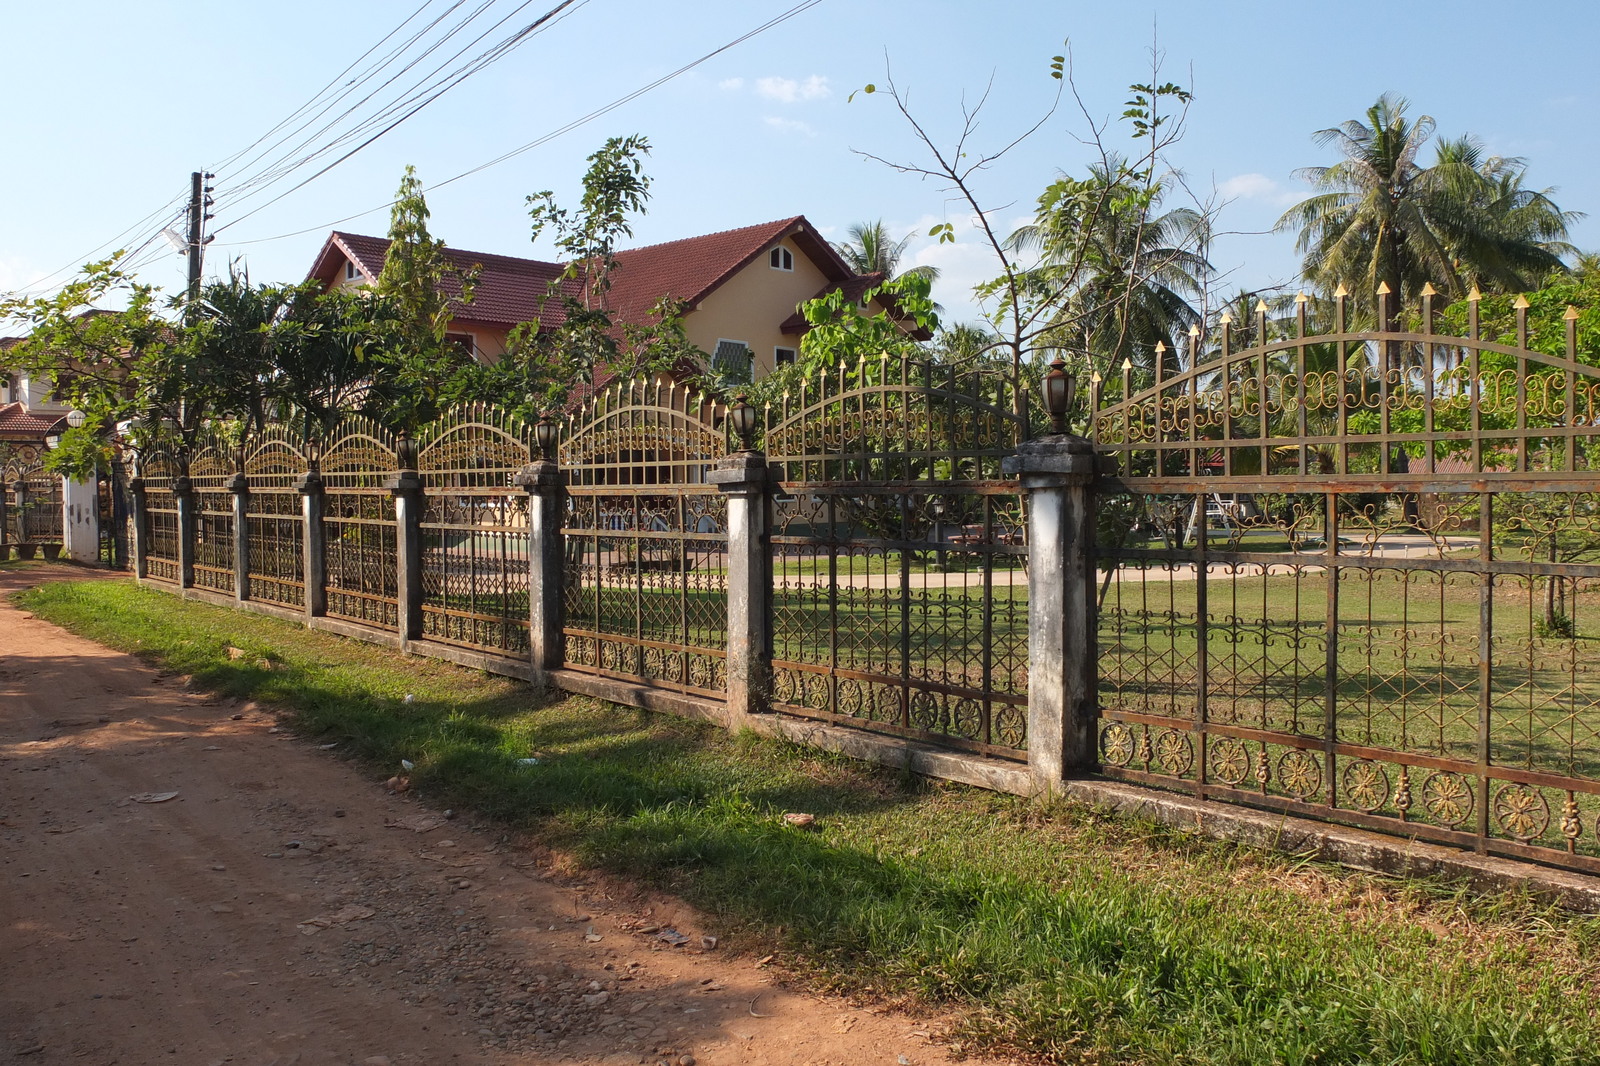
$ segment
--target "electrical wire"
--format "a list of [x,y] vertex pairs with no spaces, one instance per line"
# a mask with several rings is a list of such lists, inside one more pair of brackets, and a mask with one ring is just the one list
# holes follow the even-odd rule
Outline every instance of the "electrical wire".
[[[516,48],[586,4],[590,0],[565,0],[514,34],[439,78],[434,76],[531,4],[534,0],[524,0],[516,8],[424,76],[423,80],[375,114],[270,178],[266,184],[243,196],[231,197],[234,204],[248,200],[293,172],[371,130],[376,132],[269,203],[293,192],[338,166],[385,135],[468,78],[503,58]],[[376,127],[397,114],[381,128]]]
[[[499,156],[430,186],[430,192],[510,160],[609,113],[669,82],[725,52],[819,4],[823,0],[805,0],[753,29],[694,60],[598,108]],[[320,231],[392,207],[396,201],[392,200],[323,224],[269,237],[227,242],[224,246],[235,247],[264,243]],[[257,213],[288,194],[287,192],[215,230],[219,233]]]

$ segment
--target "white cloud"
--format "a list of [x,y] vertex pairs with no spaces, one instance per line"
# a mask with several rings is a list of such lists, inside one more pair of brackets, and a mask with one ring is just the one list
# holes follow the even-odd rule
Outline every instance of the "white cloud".
[[727,91],[737,91],[743,88],[745,80],[741,77],[732,77],[718,81],[718,88]]
[[799,133],[809,137],[816,137],[816,131],[809,124],[802,121],[772,116],[765,116],[764,121],[768,126],[783,132]]
[[1217,188],[1218,194],[1227,199],[1256,200],[1278,205],[1287,205],[1299,199],[1299,195],[1268,176],[1258,173],[1246,173],[1229,178],[1220,183]]
[[826,76],[812,75],[802,81],[775,76],[763,77],[756,80],[755,85],[757,93],[764,97],[786,103],[792,103],[824,98],[832,94]]

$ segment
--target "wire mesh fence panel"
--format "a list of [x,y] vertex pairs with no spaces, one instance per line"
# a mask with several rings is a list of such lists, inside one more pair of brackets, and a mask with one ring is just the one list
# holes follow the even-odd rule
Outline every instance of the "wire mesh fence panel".
[[419,436],[418,468],[424,482],[424,506],[421,523],[422,561],[422,633],[430,639],[520,658],[529,650],[528,495],[513,484],[514,475],[529,462],[526,427],[503,412],[476,406],[450,413]]
[[308,468],[303,439],[280,426],[270,426],[246,444],[244,466],[249,491],[246,500],[246,525],[249,598],[294,607],[305,606],[304,519],[303,498],[294,486]]
[[1179,360],[1096,381],[1094,429],[1099,449],[1119,466],[1102,488],[1100,511],[1099,707],[1101,768],[1109,775],[1237,803],[1327,818],[1418,838],[1600,871],[1600,671],[1594,599],[1600,568],[1600,371],[1578,362],[1570,333],[1565,357],[1483,341],[1472,303],[1468,336],[1438,335],[1429,301],[1418,333],[1347,333],[1341,297],[1330,334],[1311,333],[1303,309],[1285,329],[1258,317],[1255,346],[1232,352],[1229,334]]
[[726,454],[723,410],[687,387],[636,383],[604,390],[568,420],[560,446],[560,463],[568,479],[564,534],[565,655],[566,667],[717,698],[726,693],[727,591],[727,502],[705,479],[711,464]]
[[229,594],[235,592],[236,574],[234,497],[227,484],[238,470],[236,450],[219,439],[208,437],[197,446],[190,463],[190,474],[195,496],[194,586]]
[[818,377],[766,412],[766,449],[780,493],[775,503],[773,536],[774,707],[781,711],[1018,759],[1027,748],[1027,583],[1024,509],[1019,486],[1001,474],[1001,463],[1026,432],[1009,380],[887,357]]
[[330,443],[322,453],[320,464],[325,490],[323,506],[326,559],[326,602],[329,615],[397,632],[399,628],[396,509],[391,491],[383,487],[399,467],[396,443],[387,431],[368,419],[352,416],[341,422],[329,436]]

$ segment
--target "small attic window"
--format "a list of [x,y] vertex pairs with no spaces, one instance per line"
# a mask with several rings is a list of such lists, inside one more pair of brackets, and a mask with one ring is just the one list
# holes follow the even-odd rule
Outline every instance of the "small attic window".
[[346,260],[344,268],[344,278],[347,280],[353,280],[359,277],[359,272],[353,260]]
[[779,246],[772,249],[770,255],[770,264],[772,269],[787,271],[793,271],[794,267],[793,255],[787,248]]

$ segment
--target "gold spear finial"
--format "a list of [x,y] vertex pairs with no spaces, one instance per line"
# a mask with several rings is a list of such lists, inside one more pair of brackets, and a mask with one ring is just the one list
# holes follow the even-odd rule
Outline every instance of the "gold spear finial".
[[1192,338],[1198,338],[1200,331],[1197,324],[1192,324],[1188,330],[1188,335]]
[[1343,298],[1347,297],[1351,294],[1342,281],[1337,287],[1334,294],[1336,298]]
[[1131,357],[1125,357],[1121,367],[1125,371],[1131,371],[1133,367],[1131,360]]
[[1219,318],[1219,323],[1224,326],[1231,325],[1234,320],[1230,312],[1224,311]]
[[1295,300],[1295,304],[1303,304],[1308,303],[1310,298],[1304,291],[1301,291],[1296,293]]
[[1571,321],[1577,320],[1581,315],[1574,305],[1569,304],[1563,316],[1564,320]]
[[1389,295],[1392,291],[1386,282],[1380,282],[1380,283],[1376,290],[1378,295]]
[[1159,340],[1155,344],[1154,348],[1157,353],[1164,353],[1167,349],[1163,341]]
[[1523,310],[1529,308],[1530,304],[1525,295],[1519,295],[1513,303],[1514,309]]
[[1420,295],[1424,297],[1429,297],[1439,295],[1430,282],[1425,283]]
[[1467,299],[1472,302],[1476,302],[1481,301],[1483,295],[1475,283],[1469,293]]
[[1263,298],[1263,300],[1258,300],[1258,303],[1255,308],[1255,312],[1258,314],[1267,314],[1269,309]]

